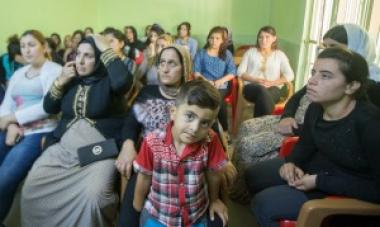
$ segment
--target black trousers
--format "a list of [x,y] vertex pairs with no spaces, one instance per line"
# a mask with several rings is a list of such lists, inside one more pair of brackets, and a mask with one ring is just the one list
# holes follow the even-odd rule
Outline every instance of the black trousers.
[[267,88],[259,84],[255,83],[251,83],[246,85],[245,84],[243,91],[244,98],[249,101],[255,103],[253,114],[254,117],[258,117],[266,115],[270,115],[272,112],[276,103],[279,102],[281,97],[287,92],[286,90],[286,86],[284,86],[281,89],[275,86],[274,86]]

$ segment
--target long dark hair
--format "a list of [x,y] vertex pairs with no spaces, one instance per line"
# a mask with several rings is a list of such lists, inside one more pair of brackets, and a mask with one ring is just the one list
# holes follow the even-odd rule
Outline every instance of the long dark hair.
[[[137,38],[138,36],[136,28],[133,26],[125,26],[124,29],[130,29],[132,31],[133,35],[133,40],[132,44],[133,43],[137,41]],[[126,37],[126,42],[128,44],[130,44],[131,43]],[[126,36],[126,34],[124,35]]]
[[[276,31],[274,27],[270,26],[265,26],[261,28],[260,28],[257,34],[256,47],[256,48],[261,49],[260,45],[259,44],[259,37],[261,33],[261,32],[265,32],[271,34],[273,36],[277,36],[276,33]],[[278,49],[278,45],[277,40],[272,43],[271,49],[274,50]]]
[[223,40],[223,42],[220,47],[218,53],[218,57],[223,60],[225,60],[226,56],[227,47],[225,38],[224,34],[224,30],[223,27],[219,26],[215,26],[217,27],[214,27],[210,30],[208,35],[207,38],[206,43],[204,47],[206,50],[210,47],[209,41],[208,41],[212,34],[217,33],[221,34],[221,36]]

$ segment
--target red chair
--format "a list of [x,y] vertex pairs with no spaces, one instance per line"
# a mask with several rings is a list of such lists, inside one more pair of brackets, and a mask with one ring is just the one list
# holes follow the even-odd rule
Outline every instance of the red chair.
[[[355,199],[349,198],[342,196],[331,195],[324,199],[316,199],[308,201],[303,205],[298,216],[297,220],[279,220],[280,227],[314,227],[324,226],[322,227],[331,226],[328,219],[333,215],[357,215],[376,216],[380,216],[380,205]],[[281,157],[285,157],[290,154],[293,149],[295,145],[299,140],[299,137],[288,137],[283,140],[280,150],[279,155]]]

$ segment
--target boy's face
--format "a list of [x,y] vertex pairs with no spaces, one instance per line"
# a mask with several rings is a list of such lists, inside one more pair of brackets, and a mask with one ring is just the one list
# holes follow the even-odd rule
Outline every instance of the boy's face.
[[186,144],[190,144],[198,142],[205,138],[208,134],[208,130],[212,125],[216,117],[217,117],[218,109],[214,110],[207,108],[201,108],[195,105],[189,105],[186,103],[176,106],[172,107],[171,112],[171,119],[174,123],[172,131],[173,135],[173,139],[180,143]]

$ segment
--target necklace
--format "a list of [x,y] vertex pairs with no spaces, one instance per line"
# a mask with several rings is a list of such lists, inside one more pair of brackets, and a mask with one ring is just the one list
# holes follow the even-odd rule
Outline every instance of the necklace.
[[25,72],[25,77],[29,79],[32,79],[36,77],[40,76],[40,70],[36,71],[36,70],[29,69],[29,70]]

